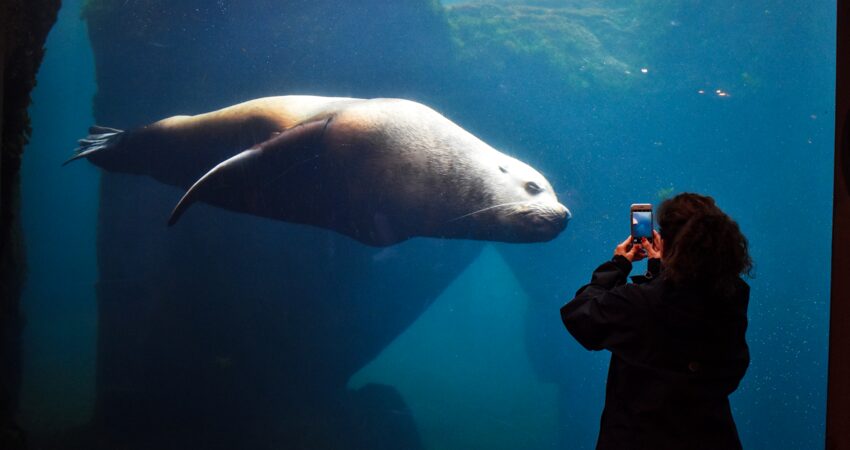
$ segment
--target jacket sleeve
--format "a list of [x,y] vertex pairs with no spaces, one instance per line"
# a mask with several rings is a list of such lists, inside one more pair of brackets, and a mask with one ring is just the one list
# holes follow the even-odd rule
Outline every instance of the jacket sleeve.
[[645,275],[636,275],[630,277],[633,283],[638,284],[645,284],[650,282],[656,278],[660,275],[661,269],[660,259],[652,258],[648,260],[647,265],[648,269]]
[[579,289],[574,299],[562,307],[560,311],[563,323],[574,338],[585,348],[591,350],[607,349],[624,356],[634,350],[629,348],[636,345],[639,340],[635,338],[643,327],[646,315],[637,286],[626,284],[627,277],[631,269],[631,263],[623,256],[615,256],[612,260],[600,265],[594,272],[590,283]]

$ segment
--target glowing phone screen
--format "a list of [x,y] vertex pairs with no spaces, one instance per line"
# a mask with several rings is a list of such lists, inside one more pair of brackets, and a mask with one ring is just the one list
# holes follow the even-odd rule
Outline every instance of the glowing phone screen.
[[652,211],[632,211],[632,218],[631,233],[633,238],[638,239],[643,237],[650,238],[652,237]]

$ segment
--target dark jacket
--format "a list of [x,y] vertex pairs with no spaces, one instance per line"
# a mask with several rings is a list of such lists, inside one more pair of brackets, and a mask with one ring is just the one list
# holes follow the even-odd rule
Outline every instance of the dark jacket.
[[[740,443],[727,398],[737,387],[749,364],[749,351],[745,340],[749,286],[741,279],[731,295],[713,294],[709,288],[692,286],[676,286],[657,273],[638,284],[626,282],[632,265],[625,257],[617,256],[596,269],[589,284],[579,289],[574,299],[561,308],[561,317],[566,327],[582,346],[590,350],[608,349],[612,353],[597,449],[710,450],[741,449]],[[658,265],[658,261],[650,261],[650,271]]]

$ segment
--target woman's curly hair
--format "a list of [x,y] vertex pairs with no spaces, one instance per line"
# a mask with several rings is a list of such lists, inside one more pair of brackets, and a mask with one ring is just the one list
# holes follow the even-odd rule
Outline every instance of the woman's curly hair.
[[682,193],[666,200],[659,207],[658,222],[664,245],[664,277],[677,284],[695,284],[708,289],[728,292],[733,289],[738,278],[742,274],[751,275],[753,264],[748,251],[748,241],[741,232],[737,223],[719,208],[712,197],[691,193]]

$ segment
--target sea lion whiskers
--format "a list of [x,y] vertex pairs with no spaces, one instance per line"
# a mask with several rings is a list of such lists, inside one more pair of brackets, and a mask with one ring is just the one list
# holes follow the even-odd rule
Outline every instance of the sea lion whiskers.
[[445,223],[449,223],[489,210],[501,207],[510,206],[521,204],[528,203],[527,201],[517,201],[515,202],[508,202],[490,206],[459,216],[446,221]]

